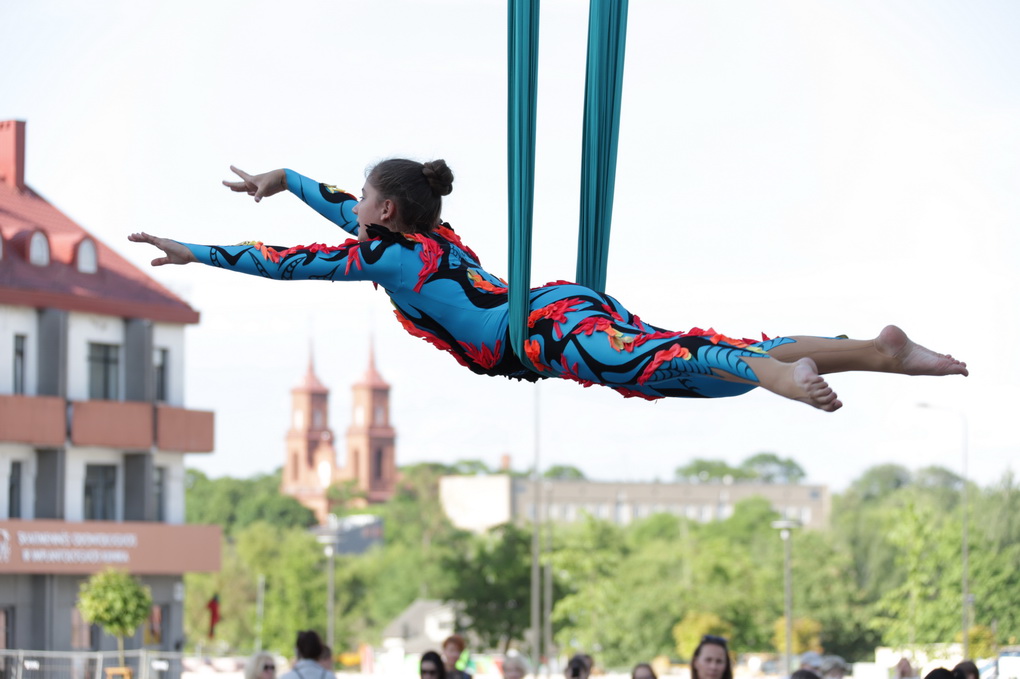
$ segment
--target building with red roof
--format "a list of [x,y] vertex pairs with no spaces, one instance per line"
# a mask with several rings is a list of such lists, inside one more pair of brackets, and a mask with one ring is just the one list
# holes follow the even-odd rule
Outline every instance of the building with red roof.
[[153,607],[149,622],[127,646],[172,650],[183,641],[183,572],[219,570],[220,528],[184,525],[184,454],[212,452],[214,413],[184,408],[184,328],[199,321],[199,313],[61,212],[25,183],[25,122],[0,120],[0,552],[0,554],[0,647],[45,650],[102,650],[116,648],[115,640],[84,623],[75,607],[79,585],[91,574],[112,566],[136,574],[152,591]]

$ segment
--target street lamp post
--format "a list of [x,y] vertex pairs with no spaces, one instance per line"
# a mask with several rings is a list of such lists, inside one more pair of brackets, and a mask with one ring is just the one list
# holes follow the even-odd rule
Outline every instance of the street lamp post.
[[793,600],[792,595],[791,553],[792,549],[791,543],[792,529],[800,527],[800,522],[795,520],[776,520],[770,525],[779,531],[780,537],[784,544],[784,595],[785,639],[784,668],[785,675],[789,677],[792,673]]
[[961,541],[962,591],[961,622],[963,659],[969,659],[969,632],[970,622],[969,609],[971,601],[969,590],[969,496],[968,489],[969,423],[965,412],[926,403],[917,403],[918,407],[954,413],[960,418],[962,439],[961,444],[962,458],[961,469],[962,483],[961,500],[962,520]]
[[327,611],[327,642],[331,650],[335,648],[334,608],[335,596],[335,558],[338,542],[338,527],[335,515],[330,514],[329,528],[330,532],[324,535],[320,534],[317,539],[324,547],[324,552],[328,560]]

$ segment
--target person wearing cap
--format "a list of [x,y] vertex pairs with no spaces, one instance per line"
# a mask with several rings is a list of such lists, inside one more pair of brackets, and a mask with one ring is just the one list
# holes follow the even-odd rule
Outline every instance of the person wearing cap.
[[822,676],[822,663],[823,659],[821,655],[814,651],[807,651],[800,656],[800,664],[799,669],[807,670],[815,674],[820,677]]
[[824,679],[843,679],[847,673],[848,669],[846,661],[841,656],[835,655],[827,655],[822,658],[820,669],[821,671],[821,677]]

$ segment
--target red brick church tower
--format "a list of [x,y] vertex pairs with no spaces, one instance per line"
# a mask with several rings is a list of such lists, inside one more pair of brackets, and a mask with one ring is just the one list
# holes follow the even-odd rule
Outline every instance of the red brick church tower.
[[353,407],[352,422],[347,431],[347,464],[342,473],[342,478],[355,480],[358,489],[363,492],[368,503],[386,502],[393,495],[397,473],[395,461],[395,431],[390,424],[389,394],[390,388],[375,368],[374,350],[370,348],[368,368],[360,381],[353,386]]
[[292,398],[291,426],[286,439],[286,454],[281,491],[294,497],[313,511],[321,524],[326,524],[329,511],[327,491],[332,484],[351,480],[368,503],[385,502],[393,495],[396,477],[395,450],[395,431],[389,421],[389,387],[375,368],[374,351],[370,349],[368,369],[360,381],[353,385],[353,418],[347,432],[347,464],[342,467],[338,466],[333,434],[328,421],[328,407],[329,391],[316,376],[311,358],[303,381],[291,390]]
[[326,491],[337,476],[336,452],[333,446],[333,434],[328,423],[328,407],[329,391],[315,375],[313,360],[310,356],[307,373],[300,384],[291,390],[292,399],[291,425],[286,438],[286,455],[281,488],[283,493],[294,497],[314,512],[320,523],[325,523],[329,512]]

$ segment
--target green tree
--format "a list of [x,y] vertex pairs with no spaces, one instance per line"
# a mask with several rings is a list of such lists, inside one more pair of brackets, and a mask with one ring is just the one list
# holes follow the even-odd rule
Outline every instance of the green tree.
[[764,483],[795,484],[805,478],[806,474],[801,466],[791,458],[780,458],[776,453],[763,452],[752,456],[743,461],[739,468],[753,478]]
[[712,635],[728,638],[732,635],[733,630],[731,626],[714,613],[694,610],[690,610],[684,616],[672,629],[672,634],[676,645],[675,649],[678,656],[687,659],[693,659],[693,655],[703,636]]
[[359,504],[363,504],[366,496],[364,491],[360,489],[356,480],[351,479],[335,482],[327,488],[326,496],[331,512],[341,514],[349,510],[360,511]]
[[[997,655],[997,646],[994,631],[990,628],[983,625],[974,625],[969,628],[968,633],[970,657],[977,658],[988,658]],[[962,630],[957,637],[958,640],[962,638]]]
[[458,461],[453,465],[452,472],[459,475],[470,475],[489,474],[494,472],[484,461],[476,459],[467,459]]
[[852,483],[850,491],[866,500],[877,500],[882,499],[902,488],[909,485],[912,481],[912,475],[909,470],[898,464],[885,464],[871,467]]
[[721,480],[727,477],[737,480],[742,480],[752,478],[750,473],[738,467],[733,467],[721,460],[712,460],[697,458],[685,465],[676,468],[675,473],[676,478],[680,480],[694,480],[698,481]]
[[553,555],[553,565],[568,593],[558,600],[553,607],[553,620],[559,628],[556,637],[560,649],[592,649],[601,644],[604,661],[609,664],[614,663],[618,624],[606,624],[625,609],[624,597],[614,581],[627,551],[622,529],[586,515],[582,522],[563,531],[562,540]]
[[[810,651],[821,652],[823,649],[820,642],[821,630],[821,622],[808,618],[794,618],[792,626],[793,635],[791,649],[793,654],[798,655]],[[781,653],[785,652],[786,644],[786,617],[780,617],[773,625],[773,632],[772,643],[777,652]]]
[[584,474],[578,467],[567,465],[552,465],[543,474],[543,478],[559,480],[583,480],[586,478]]
[[125,666],[124,647],[124,637],[134,635],[139,627],[151,614],[152,600],[149,588],[143,585],[135,578],[126,572],[109,569],[92,576],[80,585],[77,608],[86,622],[100,625],[107,633],[117,637],[120,666]]
[[508,650],[511,642],[520,639],[530,624],[531,532],[510,524],[494,528],[471,544],[468,550],[447,554],[443,567],[458,574],[446,598],[462,605],[461,613],[471,621],[471,631],[479,636],[490,649],[501,645],[504,653]]
[[898,548],[896,563],[904,574],[902,583],[885,591],[877,605],[875,624],[887,643],[902,645],[929,644],[951,639],[957,626],[961,577],[959,540],[960,528],[942,519],[924,497],[910,496],[898,511],[891,515],[890,538]]
[[252,523],[262,521],[284,528],[308,528],[316,523],[314,513],[292,497],[280,494],[280,469],[271,474],[260,474],[247,479],[228,478],[210,479],[200,471],[192,469],[187,471],[185,482],[187,491],[186,518],[189,523],[214,524],[222,527],[225,534],[230,535]]

